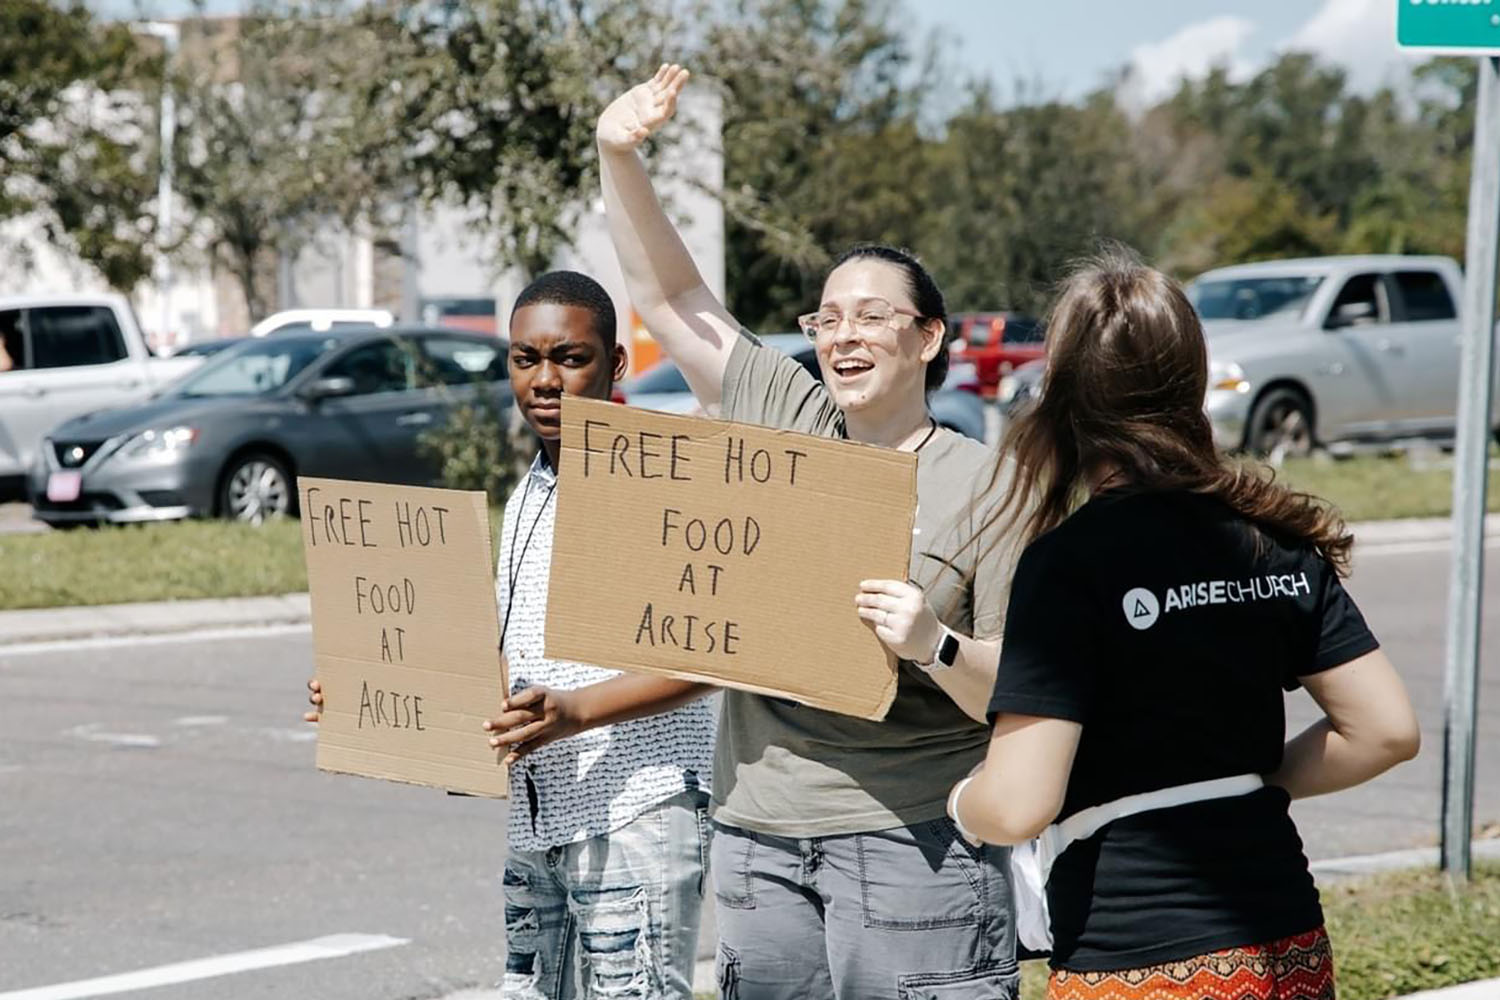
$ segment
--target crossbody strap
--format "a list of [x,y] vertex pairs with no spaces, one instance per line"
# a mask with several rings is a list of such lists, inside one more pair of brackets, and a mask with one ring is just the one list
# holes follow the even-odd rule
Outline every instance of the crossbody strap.
[[1258,774],[1245,774],[1183,785],[1128,796],[1079,811],[1060,823],[1049,826],[1040,839],[1044,873],[1050,870],[1051,864],[1072,843],[1089,838],[1114,821],[1140,813],[1214,799],[1236,797],[1257,791],[1264,786],[1264,779]]

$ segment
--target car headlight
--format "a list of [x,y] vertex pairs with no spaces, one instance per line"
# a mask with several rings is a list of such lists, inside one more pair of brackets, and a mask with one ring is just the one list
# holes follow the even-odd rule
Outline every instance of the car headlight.
[[191,445],[198,438],[198,429],[188,426],[178,426],[162,430],[147,430],[134,436],[121,448],[120,457],[127,459],[139,459],[160,457],[182,451]]
[[1248,393],[1251,387],[1242,368],[1238,364],[1230,363],[1210,362],[1209,384],[1210,390],[1232,391],[1242,393]]

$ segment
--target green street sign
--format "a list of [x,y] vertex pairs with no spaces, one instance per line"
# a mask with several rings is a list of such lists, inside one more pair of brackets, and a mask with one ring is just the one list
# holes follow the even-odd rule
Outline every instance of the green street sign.
[[1396,0],[1398,5],[1397,30],[1398,44],[1403,48],[1477,55],[1500,55],[1500,0]]

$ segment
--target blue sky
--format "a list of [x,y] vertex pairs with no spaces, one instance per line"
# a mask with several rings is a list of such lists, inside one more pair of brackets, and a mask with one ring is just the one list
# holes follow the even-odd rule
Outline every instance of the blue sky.
[[[1137,66],[1136,99],[1154,100],[1170,92],[1181,76],[1200,74],[1216,63],[1226,63],[1240,77],[1250,73],[1286,47],[1310,50],[1346,68],[1356,86],[1368,87],[1400,77],[1404,63],[1394,50],[1394,17],[1397,0],[901,0],[916,27],[941,31],[962,70],[959,77],[987,76],[1008,93],[1018,80],[1050,97],[1075,98],[1102,84],[1113,71],[1130,64]],[[181,16],[192,10],[189,0],[87,0],[94,10],[113,16]],[[243,0],[206,0],[210,12],[233,12],[245,6]]]
[[966,71],[986,74],[1004,87],[1018,80],[1042,85],[1046,91],[1070,97],[1086,92],[1131,59],[1134,48],[1164,41],[1188,26],[1222,17],[1241,17],[1254,26],[1244,44],[1247,56],[1262,57],[1277,43],[1304,25],[1317,0],[1201,0],[1187,4],[1179,0],[917,0],[907,5],[920,24],[946,33],[957,47]]
[[1218,62],[1229,66],[1238,77],[1251,74],[1281,50],[1307,50],[1345,68],[1355,86],[1366,88],[1400,79],[1411,61],[1398,55],[1394,44],[1395,0],[1009,0],[908,0],[907,7],[918,25],[945,33],[970,75],[985,74],[1004,89],[1020,82],[1049,96],[1074,98],[1100,85],[1125,65],[1135,66],[1137,98],[1156,99],[1171,91],[1183,75],[1199,75]]

